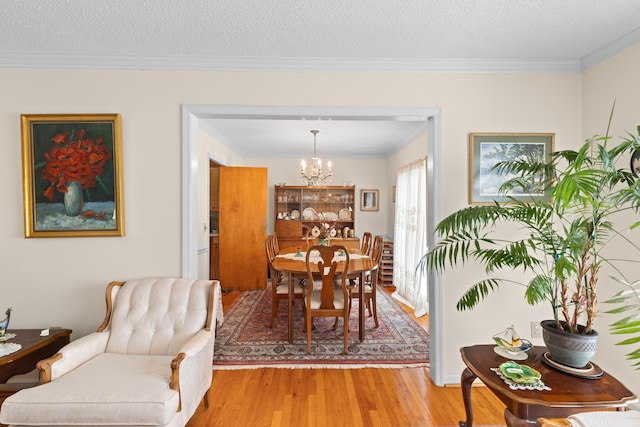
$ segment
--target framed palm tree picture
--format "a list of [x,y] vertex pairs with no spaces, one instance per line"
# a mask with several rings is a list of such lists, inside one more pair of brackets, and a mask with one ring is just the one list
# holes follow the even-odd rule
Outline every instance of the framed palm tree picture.
[[471,133],[469,137],[470,152],[469,177],[469,204],[489,204],[495,202],[507,202],[511,200],[529,201],[536,200],[549,200],[550,196],[547,187],[547,178],[543,172],[518,188],[512,188],[506,191],[501,189],[501,185],[515,176],[500,171],[496,166],[501,162],[520,161],[530,163],[535,162],[541,164],[550,160],[554,147],[555,134],[551,133]]

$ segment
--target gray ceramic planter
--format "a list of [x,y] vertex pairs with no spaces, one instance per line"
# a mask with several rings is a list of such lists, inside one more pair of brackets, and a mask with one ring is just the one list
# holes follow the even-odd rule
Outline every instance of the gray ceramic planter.
[[558,330],[554,320],[546,320],[541,322],[543,333],[543,339],[553,361],[568,366],[576,368],[583,368],[588,364],[596,352],[598,333],[594,330],[589,334],[575,334]]

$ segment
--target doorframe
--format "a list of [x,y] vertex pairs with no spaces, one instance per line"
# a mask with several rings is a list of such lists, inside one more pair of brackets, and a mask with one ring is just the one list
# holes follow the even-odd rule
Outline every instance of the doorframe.
[[[283,106],[221,105],[202,105],[184,104],[181,109],[182,115],[182,229],[181,267],[182,276],[196,278],[198,274],[197,215],[198,131],[200,119],[219,118],[301,119],[306,117],[360,120],[423,120],[428,134],[427,161],[427,243],[428,247],[434,247],[435,242],[434,228],[441,218],[442,196],[442,184],[441,159],[442,144],[441,125],[441,112],[440,108],[418,107],[329,107]],[[444,386],[443,296],[441,278],[430,273],[429,281],[430,373],[431,380],[438,386]]]

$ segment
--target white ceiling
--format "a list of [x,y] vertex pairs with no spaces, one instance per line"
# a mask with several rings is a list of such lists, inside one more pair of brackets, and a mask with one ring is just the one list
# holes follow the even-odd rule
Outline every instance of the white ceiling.
[[[0,0],[0,67],[146,69],[248,69],[418,71],[453,72],[480,71],[546,71],[579,72],[623,50],[640,42],[640,0],[226,0]],[[269,154],[280,157],[278,149],[292,154],[303,143],[312,152],[311,128],[319,127],[318,149],[337,153],[338,147],[348,147],[351,155],[386,153],[415,133],[418,122],[366,121],[322,122],[323,127],[307,125],[300,120],[282,121],[266,120],[244,123],[235,119],[210,123],[223,136],[243,151],[258,156]]]
[[258,158],[311,158],[313,153],[314,139],[311,129],[319,130],[317,137],[317,156],[323,159],[350,158],[385,158],[426,131],[425,121],[421,119],[410,119],[391,117],[370,119],[365,117],[347,119],[335,118],[309,119],[302,116],[284,119],[262,118],[240,119],[236,118],[207,119],[203,128],[244,156]]

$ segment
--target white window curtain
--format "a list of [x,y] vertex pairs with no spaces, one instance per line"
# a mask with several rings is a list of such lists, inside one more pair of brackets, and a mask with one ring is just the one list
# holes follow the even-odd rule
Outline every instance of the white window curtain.
[[394,234],[394,261],[393,282],[396,288],[393,296],[414,309],[415,315],[419,317],[428,313],[428,296],[427,279],[422,275],[416,273],[416,267],[421,257],[426,253],[427,247],[426,203],[427,197],[426,166],[426,158],[422,158],[398,169],[396,188],[396,204]]

